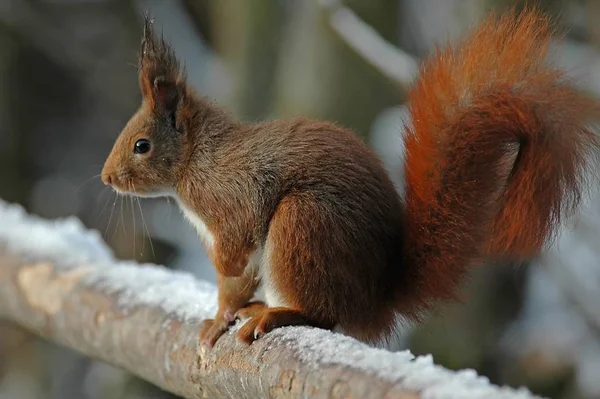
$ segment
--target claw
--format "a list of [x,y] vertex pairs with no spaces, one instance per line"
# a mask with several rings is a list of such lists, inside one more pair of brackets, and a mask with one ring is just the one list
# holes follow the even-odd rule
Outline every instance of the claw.
[[243,319],[242,315],[239,310],[235,313],[234,318],[236,320],[241,320]]
[[255,329],[254,334],[254,339],[256,340],[262,338],[265,334],[264,332],[258,329]]
[[237,338],[242,342],[247,344],[251,344],[255,340],[254,333],[256,329],[259,319],[257,318],[252,318],[246,322],[237,332]]

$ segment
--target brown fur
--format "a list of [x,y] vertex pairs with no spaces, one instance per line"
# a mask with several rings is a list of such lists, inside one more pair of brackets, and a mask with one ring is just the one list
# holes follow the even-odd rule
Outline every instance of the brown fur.
[[[147,21],[140,60],[140,86],[144,99],[140,108],[118,138],[103,171],[103,180],[116,188],[138,195],[171,193],[203,220],[215,241],[206,248],[219,274],[219,311],[215,320],[207,321],[202,335],[212,345],[230,322],[231,314],[241,310],[256,288],[256,277],[246,264],[255,249],[267,251],[273,284],[288,307],[269,308],[253,305],[244,313],[253,317],[238,334],[245,342],[280,325],[307,323],[331,329],[335,325],[363,341],[376,342],[392,330],[397,310],[414,319],[437,302],[452,299],[468,268],[489,255],[523,258],[538,252],[556,228],[561,215],[576,208],[587,153],[597,154],[598,140],[586,126],[587,117],[596,116],[596,104],[586,101],[565,83],[562,73],[542,63],[551,33],[546,18],[531,9],[515,19],[513,14],[487,20],[463,44],[442,48],[424,64],[421,76],[410,95],[411,125],[407,126],[406,193],[404,205],[377,156],[349,130],[326,122],[297,119],[251,124],[239,124],[213,105],[197,96],[187,85],[172,51],[164,41],[156,39]],[[133,154],[133,144],[141,137],[152,141],[152,150],[146,154]]]

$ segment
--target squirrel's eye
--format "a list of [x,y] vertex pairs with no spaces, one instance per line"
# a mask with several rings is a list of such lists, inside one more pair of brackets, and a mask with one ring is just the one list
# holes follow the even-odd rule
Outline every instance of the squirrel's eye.
[[150,141],[149,141],[145,139],[140,139],[135,143],[134,148],[134,153],[138,154],[142,154],[146,153],[150,150],[151,146]]

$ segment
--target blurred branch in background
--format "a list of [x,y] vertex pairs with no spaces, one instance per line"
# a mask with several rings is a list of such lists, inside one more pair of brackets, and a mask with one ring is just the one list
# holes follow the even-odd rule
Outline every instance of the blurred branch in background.
[[[275,78],[276,85],[275,106],[272,113],[273,117],[286,117],[299,115],[330,120],[352,128],[360,137],[368,138],[373,121],[383,108],[390,106],[396,106],[402,99],[404,93],[350,47],[346,43],[331,27],[329,10],[322,8],[315,0],[299,2],[287,2],[288,21],[283,32],[282,47],[278,62],[279,67]],[[375,2],[353,0],[347,2],[361,19],[367,22],[387,40],[392,40],[396,33],[396,17],[399,5],[396,0],[383,0]]]
[[350,8],[343,6],[340,0],[315,0],[328,14],[331,27],[345,42],[375,68],[406,92],[418,72],[418,64],[416,59],[396,46],[390,43],[380,36],[374,28],[363,21]]

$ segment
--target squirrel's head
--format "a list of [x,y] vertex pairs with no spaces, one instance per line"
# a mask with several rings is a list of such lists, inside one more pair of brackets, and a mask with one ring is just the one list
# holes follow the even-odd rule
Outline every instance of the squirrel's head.
[[186,85],[185,72],[180,70],[179,64],[172,49],[162,38],[158,39],[154,33],[151,20],[146,15],[139,64],[139,83],[143,99],[138,110],[128,122],[117,139],[104,165],[101,176],[104,183],[113,187],[116,191],[143,196],[159,196],[172,192],[183,165],[186,151],[186,134],[184,124],[186,109],[186,98],[190,95]]

